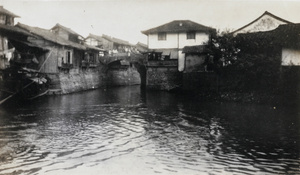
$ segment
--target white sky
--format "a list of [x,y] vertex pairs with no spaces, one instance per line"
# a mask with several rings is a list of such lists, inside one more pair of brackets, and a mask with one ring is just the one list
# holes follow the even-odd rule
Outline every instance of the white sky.
[[191,20],[195,22],[221,30],[230,29],[237,29],[249,23],[261,15],[266,11],[268,11],[282,18],[295,23],[300,23],[300,0],[289,1],[279,0],[275,1],[267,0],[195,0],[84,0],[0,0],[0,5],[21,17],[16,19],[16,22],[48,29],[59,23],[71,29],[85,37],[90,33],[98,35],[106,34],[118,38],[123,39],[135,44],[139,41],[147,44],[147,37],[140,32],[174,20]]

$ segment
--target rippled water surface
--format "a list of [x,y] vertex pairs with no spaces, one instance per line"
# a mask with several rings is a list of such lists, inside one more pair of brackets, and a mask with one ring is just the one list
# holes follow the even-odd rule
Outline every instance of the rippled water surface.
[[172,94],[164,92],[143,92],[136,86],[107,89],[103,89],[68,95],[41,98],[26,104],[0,107],[0,174],[87,174],[91,175],[102,174],[180,174],[185,175],[196,174],[300,174],[300,111],[294,107],[279,107],[267,105],[246,104],[227,102],[206,102],[198,98]]

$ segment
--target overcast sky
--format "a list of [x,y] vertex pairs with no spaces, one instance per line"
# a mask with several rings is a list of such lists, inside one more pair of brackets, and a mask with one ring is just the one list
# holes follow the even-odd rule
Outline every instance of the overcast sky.
[[266,11],[268,11],[282,18],[295,23],[300,23],[300,0],[289,1],[277,0],[278,1],[262,0],[253,1],[247,0],[54,0],[0,0],[0,4],[10,11],[20,16],[16,21],[28,25],[49,29],[58,23],[72,29],[78,33],[85,37],[90,33],[98,35],[106,34],[118,38],[123,39],[135,44],[139,41],[147,44],[147,37],[140,32],[146,30],[174,20],[191,20],[195,22],[221,30],[230,29],[237,29],[249,23],[261,15]]

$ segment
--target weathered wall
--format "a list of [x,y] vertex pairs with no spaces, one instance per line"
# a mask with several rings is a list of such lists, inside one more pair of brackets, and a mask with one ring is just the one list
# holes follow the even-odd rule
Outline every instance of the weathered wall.
[[83,71],[79,73],[72,72],[68,73],[59,73],[60,87],[63,94],[81,91],[91,89],[97,88],[105,85],[106,84],[105,82],[106,76],[98,70],[86,70],[88,71]]
[[179,72],[177,68],[178,67],[148,67],[147,70],[147,85],[146,85],[148,89],[159,90],[171,90],[177,88],[181,86],[182,77],[182,73]]
[[299,66],[300,64],[300,50],[296,49],[292,49],[284,48],[282,50],[282,64],[280,65],[287,66]]
[[141,84],[141,80],[140,75],[136,68],[132,67],[128,67],[127,69],[108,69],[107,74],[107,85],[112,86],[116,86],[133,85],[137,85]]
[[207,56],[203,55],[194,55],[190,54],[186,56],[185,61],[184,71],[186,72],[190,72],[199,70],[204,71],[204,68],[203,64],[205,61],[205,57]]
[[158,34],[150,34],[148,35],[149,45],[149,49],[163,49],[178,48],[182,48],[186,46],[201,45],[208,42],[209,40],[209,34],[201,32],[196,32],[196,34],[195,39],[187,39],[187,33],[185,32],[181,32],[183,33],[167,33],[166,40],[158,40]]

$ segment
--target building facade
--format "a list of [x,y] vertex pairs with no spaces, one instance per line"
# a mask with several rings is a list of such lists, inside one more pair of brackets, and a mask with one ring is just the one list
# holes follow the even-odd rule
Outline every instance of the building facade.
[[162,60],[174,59],[178,60],[178,70],[183,71],[184,69],[185,55],[182,51],[185,46],[207,45],[210,41],[211,35],[217,31],[212,28],[199,24],[189,20],[176,20],[157,27],[142,31],[143,34],[147,35],[148,39],[148,49],[152,50],[155,52],[160,52],[162,57],[158,58]]

